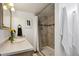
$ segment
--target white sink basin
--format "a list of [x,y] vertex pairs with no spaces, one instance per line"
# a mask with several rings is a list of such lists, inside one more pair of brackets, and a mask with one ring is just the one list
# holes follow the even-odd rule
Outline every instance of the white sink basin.
[[25,37],[17,37],[15,38],[14,39],[14,43],[16,43],[21,42],[26,40]]

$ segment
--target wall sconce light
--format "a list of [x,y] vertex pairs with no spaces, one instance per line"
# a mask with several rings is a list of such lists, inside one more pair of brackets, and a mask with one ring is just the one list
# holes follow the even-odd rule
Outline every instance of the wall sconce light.
[[3,9],[6,10],[7,10],[7,8],[4,4]]
[[14,6],[14,4],[12,3],[3,3],[3,8],[4,10],[8,10],[15,11]]

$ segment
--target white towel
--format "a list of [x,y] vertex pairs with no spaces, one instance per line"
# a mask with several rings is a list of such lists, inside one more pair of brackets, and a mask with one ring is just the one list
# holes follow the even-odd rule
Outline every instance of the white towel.
[[76,11],[72,12],[72,13],[68,18],[67,13],[67,12],[66,8],[63,8],[62,14],[61,17],[62,15],[61,24],[61,35],[62,45],[64,49],[66,55],[69,56],[67,55],[79,56],[79,25],[78,12]]
[[79,55],[79,20],[77,16],[79,15],[74,11],[72,14],[72,55],[74,56],[75,54],[75,56]]
[[70,36],[71,32],[68,31],[70,31],[68,18],[67,17],[67,12],[65,7],[64,7],[62,12],[62,16],[61,14],[62,18],[61,23],[62,21],[61,26],[61,35],[62,45],[65,51],[66,56],[67,55],[71,55],[71,50],[72,46],[71,42],[72,44],[71,34]]

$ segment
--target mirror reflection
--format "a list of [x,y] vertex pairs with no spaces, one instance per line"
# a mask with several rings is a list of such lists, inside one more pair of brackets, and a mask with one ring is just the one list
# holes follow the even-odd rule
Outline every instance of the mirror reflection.
[[3,27],[6,27],[11,29],[12,27],[12,20],[13,16],[12,18],[12,12],[15,11],[14,8],[14,4],[12,3],[3,3]]

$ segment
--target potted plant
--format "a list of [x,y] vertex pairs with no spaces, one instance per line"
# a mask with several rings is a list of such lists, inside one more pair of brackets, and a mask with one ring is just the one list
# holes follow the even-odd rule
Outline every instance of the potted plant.
[[11,29],[10,31],[11,37],[10,35],[9,39],[11,42],[12,44],[13,42],[15,37],[15,33],[16,33],[15,29]]

